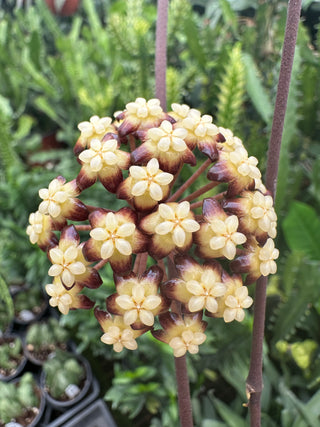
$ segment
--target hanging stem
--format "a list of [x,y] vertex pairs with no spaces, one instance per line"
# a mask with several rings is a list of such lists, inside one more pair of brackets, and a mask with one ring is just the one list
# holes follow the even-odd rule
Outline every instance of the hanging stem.
[[75,229],[78,231],[87,231],[92,229],[91,225],[74,225]]
[[109,260],[108,259],[104,259],[100,261],[94,266],[95,270],[98,270],[102,268]]
[[186,355],[174,358],[175,362],[176,377],[178,392],[178,402],[180,419],[180,423],[182,427],[193,427],[193,420],[192,413],[190,396],[189,381],[187,373]]
[[[266,185],[275,198],[282,135],[288,96],[296,42],[301,10],[301,0],[289,0],[283,49],[276,100],[269,146],[266,176]],[[254,318],[250,367],[247,382],[248,405],[250,412],[251,427],[261,427],[261,395],[263,386],[262,377],[262,367],[263,345],[265,321],[266,293],[268,279],[262,276],[257,282],[256,286],[254,308]]]
[[168,0],[158,0],[157,5],[157,12],[156,35],[156,41],[155,64],[155,74],[156,96],[160,101],[162,107],[166,112],[166,78],[167,56],[167,32],[168,10]]
[[207,169],[212,162],[210,159],[207,159],[187,181],[166,201],[168,202],[172,202],[178,199],[189,186]]
[[197,190],[181,200],[182,201],[191,201],[204,194],[221,183],[217,182],[209,182],[209,183],[202,187]]
[[129,138],[129,144],[130,152],[133,152],[136,148],[136,143],[135,139],[133,135],[129,134],[128,140]]
[[[167,44],[167,30],[168,8],[168,0],[158,0],[157,5],[156,43],[155,71],[156,85],[156,96],[160,101],[162,107],[166,112],[166,68],[167,60],[166,56]],[[175,358],[175,363],[178,395],[179,411],[181,427],[193,427],[190,391],[185,356],[179,358]],[[168,257],[168,274],[169,278],[176,277],[176,270],[174,265]],[[139,271],[141,264],[140,260]],[[175,197],[178,198],[179,194]],[[168,201],[173,198],[171,197]]]

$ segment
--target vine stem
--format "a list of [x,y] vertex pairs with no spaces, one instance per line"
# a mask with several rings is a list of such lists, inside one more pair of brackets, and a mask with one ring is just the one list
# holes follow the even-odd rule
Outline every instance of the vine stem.
[[95,271],[96,270],[98,270],[102,268],[109,260],[108,259],[104,259],[100,261],[94,266]]
[[210,182],[197,190],[184,198],[180,201],[191,201],[204,194],[221,183],[217,182],[213,182],[215,181],[211,182]]
[[[269,145],[266,175],[266,185],[275,198],[281,144],[291,76],[296,42],[301,10],[301,0],[289,0],[282,57],[273,120]],[[250,413],[250,427],[261,427],[261,396],[263,385],[262,375],[264,330],[265,326],[266,291],[268,282],[267,277],[261,277],[257,282],[256,286],[254,308],[254,316],[250,365],[249,372],[246,384],[248,399],[248,405]]]
[[92,229],[91,225],[74,225],[75,229],[78,231],[87,231]]
[[168,10],[168,0],[158,0],[157,5],[156,39],[155,66],[155,76],[156,96],[160,101],[162,107],[166,112],[166,78],[167,56],[167,32]]
[[189,186],[207,169],[212,162],[210,159],[207,159],[187,181],[166,201],[168,202],[172,202],[178,199]]
[[[160,101],[162,107],[166,112],[166,72],[167,58],[166,54],[167,46],[167,32],[168,10],[168,0],[158,0],[157,5],[156,41],[155,69],[156,91],[156,96]],[[175,358],[175,363],[177,386],[179,411],[181,427],[192,427],[193,425],[190,393],[188,376],[185,356],[180,358]],[[175,267],[168,258],[168,274],[169,278],[176,277]],[[170,275],[175,271],[175,276]],[[140,260],[139,270],[142,262]]]

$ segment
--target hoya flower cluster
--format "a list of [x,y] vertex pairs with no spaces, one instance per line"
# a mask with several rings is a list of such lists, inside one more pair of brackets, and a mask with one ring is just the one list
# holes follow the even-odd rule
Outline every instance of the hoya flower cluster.
[[[27,230],[31,243],[36,244],[46,253],[51,263],[48,274],[53,280],[45,287],[52,305],[65,314],[76,308],[90,309],[96,304],[85,295],[84,287],[97,288],[103,283],[98,271],[108,262],[114,273],[115,292],[106,296],[106,311],[95,306],[95,315],[103,330],[101,340],[119,352],[125,348],[132,350],[137,348],[136,338],[150,330],[156,338],[168,344],[177,358],[188,352],[196,354],[206,338],[205,331],[207,324],[203,317],[223,318],[225,322],[242,321],[248,308],[253,304],[247,286],[259,278],[276,272],[276,263],[279,253],[274,244],[277,218],[273,206],[272,198],[262,183],[257,158],[249,156],[241,141],[230,130],[215,126],[210,115],[204,115],[186,105],[172,104],[172,111],[167,113],[162,110],[159,100],[138,98],[126,105],[124,111],[116,113],[115,118],[94,116],[78,125],[80,135],[73,150],[81,167],[77,177],[69,183],[59,175],[47,187],[39,190],[41,201],[37,212],[31,213]],[[114,204],[93,207],[87,206],[78,198],[83,190],[89,188],[98,181],[119,201],[120,209],[114,211]],[[162,329],[156,329],[154,325],[157,315]],[[195,171],[186,178],[186,169]],[[197,184],[200,175],[202,185]]]

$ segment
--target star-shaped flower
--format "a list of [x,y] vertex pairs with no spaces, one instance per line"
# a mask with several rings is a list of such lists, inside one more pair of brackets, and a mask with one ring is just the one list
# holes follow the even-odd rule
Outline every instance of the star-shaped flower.
[[217,262],[211,262],[201,265],[190,257],[186,256],[175,256],[175,265],[179,274],[179,278],[172,279],[165,283],[162,288],[163,292],[168,298],[179,301],[184,304],[188,311],[193,312],[200,311],[205,309],[209,312],[214,313],[218,310],[217,298],[223,296],[226,291],[226,287],[221,280],[221,274],[222,268]]
[[225,140],[219,132],[218,127],[212,123],[212,116],[206,115],[201,116],[201,112],[195,109],[190,109],[186,117],[183,119],[177,122],[176,126],[187,130],[187,135],[184,140],[192,151],[196,146],[212,160],[216,160],[218,157],[217,146],[217,142]]
[[149,253],[156,258],[162,258],[170,253],[174,249],[184,252],[192,245],[192,234],[198,230],[199,230],[200,226],[197,221],[195,221],[193,212],[191,211],[189,202],[184,201],[180,203],[167,203],[160,204],[157,211],[143,218],[140,223],[140,227],[148,234],[153,235],[149,248]]
[[117,292],[107,298],[107,307],[108,311],[114,314],[122,315],[125,324],[130,325],[135,329],[139,329],[153,326],[154,322],[154,316],[167,310],[169,305],[168,301],[159,294],[158,290],[163,274],[162,270],[156,266],[152,266],[139,278],[133,273],[127,276],[115,276],[115,281]]
[[237,195],[243,190],[247,189],[251,190],[254,189],[255,183],[255,179],[261,179],[261,173],[257,166],[258,160],[252,156],[248,157],[248,154],[246,150],[243,146],[237,146],[234,151],[219,151],[219,159],[216,164],[214,164],[208,172],[207,177],[211,180],[221,182],[229,182],[228,191],[228,196],[231,197]]
[[234,320],[240,322],[244,320],[245,314],[244,308],[245,309],[249,308],[252,304],[253,300],[248,294],[248,288],[245,286],[243,286],[241,275],[230,276],[224,271],[222,275],[222,280],[226,288],[225,294],[218,298],[217,297],[218,307],[215,313],[210,312],[206,310],[206,315],[212,317],[223,317],[224,321],[228,323]]
[[78,129],[80,130],[81,134],[74,148],[74,153],[77,155],[87,147],[94,138],[100,140],[108,133],[115,133],[115,128],[112,124],[112,119],[109,117],[104,117],[100,118],[100,117],[96,115],[91,117],[89,121],[85,121],[78,124]]
[[173,175],[162,171],[159,167],[159,163],[157,159],[151,159],[148,163],[146,167],[135,166],[131,166],[129,170],[129,177],[119,185],[117,194],[118,198],[132,200],[136,209],[144,211],[153,209],[158,203],[158,202],[169,196],[169,185],[173,179]]
[[106,344],[113,345],[113,350],[116,352],[121,352],[125,348],[131,350],[137,349],[137,345],[136,338],[140,336],[149,330],[149,328],[139,329],[141,330],[135,330],[126,324],[125,324],[122,316],[115,316],[113,317],[108,313],[102,310],[96,308],[94,312],[97,319],[100,324],[102,329],[104,333],[101,337],[101,341]]
[[70,309],[82,308],[83,309],[89,309],[94,306],[94,302],[90,300],[87,296],[78,294],[83,290],[83,286],[78,283],[75,284],[71,289],[67,290],[61,281],[60,276],[55,277],[52,284],[48,284],[44,287],[47,293],[51,298],[49,300],[49,305],[53,307],[57,307],[62,314],[67,315]]
[[107,190],[114,193],[123,179],[122,173],[122,169],[128,169],[130,162],[130,154],[119,149],[117,140],[108,135],[100,141],[99,139],[92,139],[90,143],[90,148],[81,152],[78,159],[82,162],[82,167],[77,178],[77,184],[82,190],[94,184],[98,178]]
[[49,246],[54,246],[58,244],[57,238],[53,232],[54,224],[50,216],[42,214],[38,211],[30,214],[29,217],[29,224],[27,227],[26,231],[32,244],[37,244],[45,252]]
[[136,100],[127,104],[126,108],[121,117],[124,119],[119,128],[118,132],[121,137],[125,136],[137,130],[142,131],[158,125],[165,119],[166,115],[163,111],[160,105],[160,100],[156,99],[151,99],[147,101],[143,98],[136,98]]
[[39,190],[39,197],[44,200],[40,204],[38,209],[41,214],[50,215],[55,224],[65,225],[65,219],[68,219],[76,221],[82,221],[88,218],[89,213],[85,205],[78,199],[76,197],[80,194],[81,190],[77,185],[76,180],[66,183],[66,179],[61,176],[59,176],[51,181],[48,188],[43,188]]
[[205,222],[201,223],[200,229],[195,236],[195,240],[198,245],[198,251],[200,255],[205,258],[213,258],[224,257],[231,260],[236,256],[236,246],[245,243],[247,239],[245,235],[237,231],[238,230],[239,222],[237,216],[235,215],[228,216],[215,199],[205,199],[203,203],[203,214]]
[[250,233],[255,235],[258,241],[265,242],[268,236],[272,238],[276,237],[277,216],[273,207],[273,200],[271,196],[262,194],[260,191],[245,191],[241,193],[241,197],[231,199],[227,199],[224,203],[224,208],[240,217],[240,226],[246,233]]
[[202,313],[198,313],[191,315],[185,315],[182,317],[175,313],[168,312],[159,316],[160,323],[163,329],[161,330],[152,331],[153,336],[159,340],[168,344],[169,344],[172,349],[175,357],[182,357],[187,351],[192,354],[196,354],[199,350],[198,346],[206,340],[206,335],[204,334],[207,324],[206,322],[202,321]]
[[175,174],[182,163],[188,163],[192,165],[196,165],[196,159],[195,157],[188,147],[184,139],[188,132],[182,128],[177,128],[176,125],[172,125],[168,120],[164,120],[159,127],[150,128],[147,132],[146,136],[146,140],[142,145],[132,152],[133,163],[142,164],[153,158],[157,158],[159,162],[161,169],[170,173]]
[[246,282],[248,284],[255,282],[260,276],[267,276],[270,274],[275,274],[277,270],[277,266],[275,261],[279,256],[279,250],[275,248],[274,241],[269,237],[263,246],[260,246],[255,238],[251,238],[245,246],[246,248],[246,252],[234,260],[231,265],[232,270],[237,273],[247,273]]
[[130,208],[123,208],[116,212],[112,212],[102,209],[98,209],[90,214],[89,218],[92,228],[90,234],[91,238],[84,244],[84,254],[89,261],[93,261],[103,259],[109,260],[110,264],[114,271],[123,273],[124,274],[131,269],[131,257],[132,253],[137,253],[145,251],[147,244],[147,238],[137,229],[136,224],[137,216]]
[[79,236],[73,225],[63,228],[58,246],[56,246],[49,250],[48,256],[53,265],[49,268],[48,275],[61,278],[63,285],[68,289],[72,288],[76,282],[92,288],[96,288],[101,285],[102,281],[99,275],[95,269],[89,267],[90,263],[85,260],[82,252],[83,244],[79,244],[80,240]]

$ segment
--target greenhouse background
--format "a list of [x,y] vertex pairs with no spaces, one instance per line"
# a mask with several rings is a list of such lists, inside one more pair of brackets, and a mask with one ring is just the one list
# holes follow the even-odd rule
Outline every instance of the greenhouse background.
[[[30,244],[26,231],[29,215],[39,204],[38,190],[60,174],[68,181],[73,180],[81,168],[75,159],[73,148],[79,136],[77,125],[93,116],[111,116],[139,97],[150,99],[155,97],[155,71],[154,67],[157,2],[149,0],[82,0],[74,11],[64,11],[52,2],[38,1],[0,1],[0,242],[0,331],[13,328],[23,335],[27,329],[26,312],[36,305],[39,292],[51,280],[47,275],[51,263],[36,246]],[[278,217],[277,247],[280,251],[277,273],[268,279],[262,405],[262,426],[313,427],[320,424],[320,284],[320,140],[320,1],[303,1],[282,141],[275,207]],[[263,175],[266,169],[267,153],[279,74],[288,2],[275,0],[231,0],[203,1],[171,0],[169,4],[167,48],[167,110],[174,103],[186,104],[212,116],[218,126],[229,128],[244,142],[249,154],[258,158]],[[118,426],[179,426],[179,419],[172,349],[147,334],[140,337],[138,351],[117,353],[100,341],[101,329],[91,310],[75,310],[59,318],[57,309],[50,311],[54,318],[50,332],[66,333],[73,345],[90,363],[94,378],[99,380],[99,397],[105,402]],[[249,367],[253,316],[250,308],[243,322],[226,325],[220,318],[208,323],[206,340],[198,354],[187,356],[194,421],[197,427],[247,426],[249,418],[245,385]],[[97,289],[86,289],[85,294],[105,310],[105,298],[112,292],[113,282],[112,270],[109,265],[99,271],[104,283]],[[80,200],[89,205],[112,203],[101,184],[82,194]],[[193,167],[186,164],[181,174],[184,181]],[[16,320],[20,303],[26,318]],[[249,286],[249,295],[254,296],[254,286]]]

